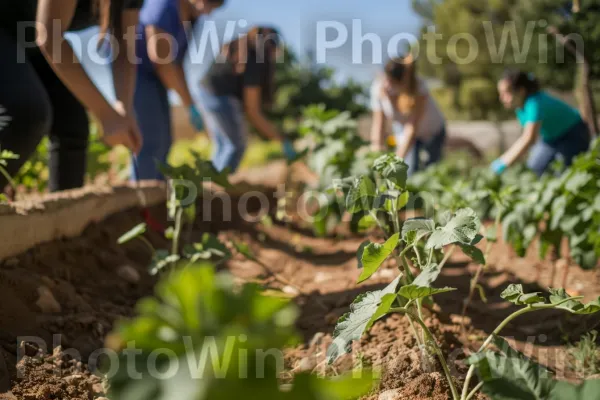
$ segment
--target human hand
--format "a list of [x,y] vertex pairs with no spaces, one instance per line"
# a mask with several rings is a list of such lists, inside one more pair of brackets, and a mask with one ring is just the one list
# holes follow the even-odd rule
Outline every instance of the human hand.
[[497,160],[493,161],[490,167],[496,175],[499,175],[504,172],[504,171],[507,167],[506,163],[501,159],[495,159]]
[[130,116],[126,116],[116,113],[106,117],[99,119],[103,129],[103,140],[108,146],[113,147],[119,145],[123,145],[135,154],[138,154],[142,146],[142,137],[136,119]]
[[195,131],[200,131],[204,130],[204,123],[202,117],[200,113],[194,104],[192,104],[188,109],[190,121],[191,125],[197,130]]
[[285,138],[282,142],[284,155],[289,160],[290,160],[294,159],[297,155],[297,154],[293,146],[292,142],[291,142]]

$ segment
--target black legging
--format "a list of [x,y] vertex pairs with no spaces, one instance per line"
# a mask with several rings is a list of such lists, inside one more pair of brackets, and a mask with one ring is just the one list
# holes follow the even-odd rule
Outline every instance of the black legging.
[[[27,62],[19,63],[17,58],[18,44],[11,36],[0,30],[0,105],[6,109],[5,113],[12,118],[6,127],[0,129],[0,149],[12,151],[20,156],[19,160],[9,161],[7,171],[13,177],[33,153],[41,140],[46,134],[49,138],[49,191],[56,191],[81,187],[84,183],[89,132],[89,120],[85,109],[56,75],[39,50],[27,49]],[[0,194],[7,183],[6,179],[0,173]]]

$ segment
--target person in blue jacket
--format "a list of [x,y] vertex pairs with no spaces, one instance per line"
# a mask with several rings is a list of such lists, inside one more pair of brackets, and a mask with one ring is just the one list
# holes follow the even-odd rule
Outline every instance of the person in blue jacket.
[[506,71],[498,84],[499,97],[504,106],[509,109],[515,109],[519,121],[524,130],[520,138],[499,158],[494,161],[491,166],[492,170],[498,174],[502,173],[505,169],[516,162],[525,152],[531,148],[527,162],[527,166],[539,176],[545,172],[554,160],[561,159],[565,166],[569,166],[575,157],[589,149],[591,138],[588,127],[577,110],[559,99],[542,90],[538,81],[533,74],[511,69]]
[[185,27],[192,27],[201,15],[208,15],[214,10],[224,5],[225,0],[146,0],[141,10],[138,31],[142,39],[138,40],[137,54],[141,61],[138,70],[136,88],[134,98],[134,107],[144,142],[139,154],[132,156],[132,180],[164,180],[158,168],[159,163],[165,164],[172,144],[172,133],[171,112],[167,90],[175,91],[188,111],[190,123],[198,131],[204,130],[203,121],[188,86],[183,66],[183,62],[189,46],[190,31]]

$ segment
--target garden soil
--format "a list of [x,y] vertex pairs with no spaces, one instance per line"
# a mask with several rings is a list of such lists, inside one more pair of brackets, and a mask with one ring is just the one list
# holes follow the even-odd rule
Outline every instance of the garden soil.
[[[90,372],[92,366],[72,358],[74,348],[86,361],[101,347],[116,320],[134,315],[134,306],[139,299],[152,294],[155,279],[146,273],[151,254],[140,240],[118,246],[116,238],[142,221],[139,210],[127,210],[88,227],[80,237],[43,244],[0,265],[0,343],[12,380],[12,394],[16,399],[38,400],[61,399],[92,399],[104,396],[103,382]],[[423,359],[420,349],[416,348],[411,329],[404,318],[393,315],[378,322],[353,348],[352,353],[339,359],[331,367],[326,364],[325,355],[337,319],[346,312],[357,294],[382,288],[396,276],[396,266],[390,263],[366,282],[357,286],[358,271],[355,251],[366,238],[351,235],[341,229],[335,237],[317,238],[297,224],[273,222],[274,218],[267,218],[257,223],[243,222],[234,214],[229,223],[216,223],[224,216],[217,208],[210,223],[201,223],[202,229],[217,233],[222,240],[247,243],[263,265],[252,262],[237,254],[224,266],[241,281],[260,280],[293,296],[300,312],[297,325],[304,343],[286,351],[286,381],[296,372],[307,371],[332,376],[359,366],[383,368],[380,387],[364,399],[433,399],[450,399],[448,385],[436,361]],[[458,382],[466,370],[461,361],[482,342],[498,323],[515,309],[501,300],[499,294],[509,283],[523,283],[528,290],[543,291],[549,286],[552,262],[540,262],[532,255],[520,260],[505,246],[499,243],[490,254],[490,268],[480,282],[486,297],[487,304],[477,295],[469,309],[463,330],[460,316],[474,268],[460,252],[455,253],[445,268],[438,284],[459,289],[436,297],[436,306],[426,312],[428,325],[450,359],[452,371]],[[571,318],[563,313],[548,311],[517,320],[503,332],[513,344],[567,379],[577,378],[569,368],[565,340],[574,340],[599,324],[598,318]],[[568,279],[568,289],[589,299],[599,296],[598,275],[572,267]],[[166,246],[164,238],[156,232],[146,232],[146,238],[158,248]],[[276,206],[272,193],[267,193],[272,217]],[[561,276],[565,262],[560,262],[556,276]],[[154,212],[160,216],[165,211],[157,207]],[[37,351],[45,346],[47,351],[41,356]],[[38,341],[36,346],[22,342]],[[259,203],[250,206],[258,211]]]

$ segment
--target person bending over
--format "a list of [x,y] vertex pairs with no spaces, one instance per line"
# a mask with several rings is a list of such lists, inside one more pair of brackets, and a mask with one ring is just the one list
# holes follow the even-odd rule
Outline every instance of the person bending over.
[[165,164],[172,144],[172,124],[168,90],[175,90],[188,112],[190,123],[196,131],[203,131],[203,122],[188,86],[183,66],[183,62],[189,47],[190,32],[186,29],[186,25],[192,28],[200,16],[209,14],[214,10],[224,5],[225,0],[146,0],[140,15],[139,33],[142,39],[138,43],[138,55],[142,61],[139,68],[135,94],[135,108],[144,143],[139,154],[132,157],[131,179],[135,181],[148,179],[163,180],[164,178],[158,168],[158,163]]
[[500,157],[492,163],[491,168],[498,174],[502,173],[506,168],[512,165],[524,154],[530,149],[527,166],[539,176],[545,172],[554,160],[561,158],[565,166],[569,166],[577,155],[588,150],[591,139],[588,127],[577,110],[542,90],[539,83],[533,74],[513,69],[508,69],[498,83],[498,88],[500,100],[507,109],[514,109],[520,123],[523,128],[523,132],[519,139]]
[[[49,188],[51,192],[81,187],[84,183],[89,130],[88,110],[96,116],[102,128],[104,141],[111,146],[124,145],[135,153],[141,148],[142,141],[133,110],[133,96],[136,72],[136,65],[128,60],[128,55],[135,53],[135,41],[126,39],[128,31],[134,32],[143,0],[1,0],[0,8],[0,102],[10,120],[0,131],[0,149],[12,151],[21,157],[16,160],[10,160],[6,168],[9,175],[14,176],[35,150],[44,135],[49,137]],[[116,38],[119,51],[111,62],[117,103],[111,105],[94,84],[77,59],[70,44],[64,37],[66,32],[84,29],[94,25],[101,25],[101,44],[108,44],[108,33]],[[0,191],[8,189],[8,180],[0,174]]]
[[420,153],[422,149],[429,155],[425,167],[441,160],[446,139],[446,123],[443,115],[428,89],[423,79],[417,76],[415,60],[410,56],[392,59],[385,66],[382,76],[377,77],[371,87],[371,106],[373,113],[373,117],[371,133],[371,142],[373,151],[381,151],[384,147],[385,139],[384,128],[386,120],[391,123],[396,145],[396,154],[405,160],[409,167],[408,174],[412,175],[420,169]]
[[199,93],[201,111],[208,131],[214,144],[212,161],[216,169],[220,171],[229,168],[232,172],[237,170],[247,147],[248,134],[245,128],[246,117],[262,136],[282,143],[285,156],[289,159],[295,157],[295,151],[290,141],[286,140],[273,123],[265,117],[263,110],[271,106],[275,92],[274,79],[276,56],[280,42],[277,30],[271,27],[253,27],[247,34],[225,45],[219,57],[214,62],[201,82]]

